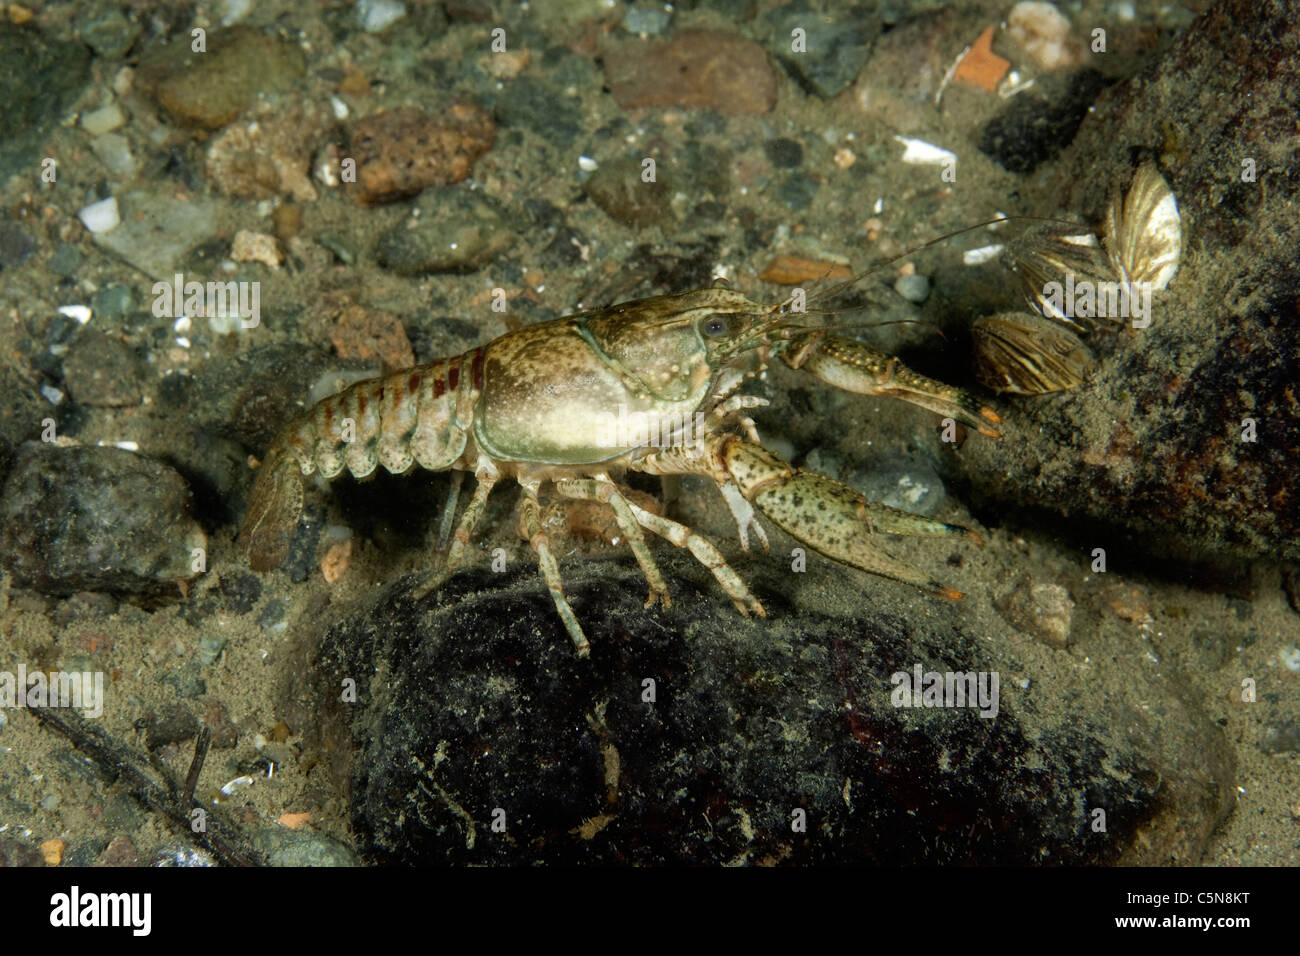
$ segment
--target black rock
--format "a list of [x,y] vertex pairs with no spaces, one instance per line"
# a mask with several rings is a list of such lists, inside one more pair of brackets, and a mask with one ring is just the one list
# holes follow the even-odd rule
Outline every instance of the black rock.
[[995,159],[1010,172],[1029,173],[1042,163],[1054,157],[1072,141],[1089,108],[1107,82],[1097,71],[1083,70],[1073,76],[1064,92],[1056,99],[1048,99],[1036,94],[1023,93],[1013,98],[1009,105],[986,125],[978,144],[980,151]]
[[[894,585],[866,581],[863,611],[846,617],[793,612],[779,597],[785,575],[768,575],[757,588],[772,617],[758,622],[741,618],[701,572],[676,559],[664,564],[675,587],[673,608],[642,609],[644,585],[635,569],[602,561],[565,567],[566,591],[593,644],[591,658],[579,660],[535,571],[459,574],[435,597],[413,604],[402,580],[325,634],[320,694],[337,702],[340,679],[353,678],[361,696],[352,711],[354,826],[363,856],[373,862],[410,864],[633,863],[1073,863],[1195,858],[1232,803],[1232,759],[1219,730],[1161,690],[1162,717],[1142,709],[1151,685],[1101,710],[1053,703],[1045,708],[1003,684],[1000,710],[994,720],[963,710],[897,708],[890,702],[895,672],[994,670],[984,641],[963,629],[963,616],[947,605],[908,617],[869,611]],[[1097,809],[1105,810],[1106,830],[1096,832]]]

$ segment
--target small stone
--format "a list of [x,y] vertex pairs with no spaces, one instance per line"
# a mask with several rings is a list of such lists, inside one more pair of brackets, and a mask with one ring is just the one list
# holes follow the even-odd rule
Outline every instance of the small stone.
[[121,127],[126,121],[125,116],[117,105],[111,104],[99,109],[83,113],[80,120],[82,128],[93,136],[99,136]]
[[95,293],[91,300],[91,310],[93,315],[102,318],[119,319],[134,311],[136,305],[134,296],[129,286],[118,284],[114,284],[106,287]]
[[141,368],[139,359],[133,348],[120,340],[87,328],[73,343],[64,362],[65,383],[75,401],[81,404],[104,407],[123,407],[139,405],[142,397]]
[[11,223],[0,223],[0,268],[10,267],[18,265],[25,261],[32,253],[36,249],[37,243],[29,233],[19,225]]
[[451,187],[426,189],[417,200],[411,217],[381,235],[376,248],[376,258],[381,266],[402,275],[472,272],[485,266],[514,245],[517,233],[498,203],[481,194]]
[[608,162],[596,170],[582,187],[593,203],[616,221],[635,228],[645,228],[670,222],[673,215],[669,201],[672,194],[668,181],[659,173],[653,183],[642,180],[640,163],[624,162]]
[[333,838],[306,830],[266,829],[252,833],[251,839],[255,847],[266,854],[269,865],[280,867],[299,867],[310,866],[333,867],[355,867],[361,863],[352,850]]
[[[851,84],[870,58],[882,26],[880,16],[867,4],[834,3],[811,5],[804,0],[796,0],[770,11],[765,17],[771,36],[783,38],[775,50],[788,70],[806,90],[823,98],[833,97]],[[792,51],[792,37],[794,29],[800,29],[805,43],[805,52]]]
[[190,513],[190,494],[183,478],[167,464],[120,449],[107,447],[66,447],[30,442],[20,449],[0,495],[0,559],[19,584],[48,594],[68,594],[85,590],[144,594],[175,593],[177,580],[194,578],[194,549],[207,549],[207,538]]
[[1008,32],[1039,68],[1048,71],[1080,65],[1084,58],[1086,50],[1081,40],[1073,35],[1070,21],[1053,4],[1045,2],[1020,2],[1015,5],[1007,16]]
[[83,207],[77,215],[90,233],[98,234],[110,232],[121,223],[116,197],[110,197]]
[[236,745],[238,740],[238,729],[231,719],[227,708],[220,700],[210,700],[205,703],[204,716],[204,722],[212,730],[211,745],[214,749],[223,750],[233,749]]
[[358,121],[352,135],[350,156],[356,161],[357,183],[351,187],[359,203],[367,205],[391,201],[414,195],[431,186],[449,185],[461,181],[469,175],[476,160],[492,146],[495,128],[491,116],[479,107],[468,104],[454,104],[440,118],[405,106]]
[[207,52],[192,52],[190,34],[186,31],[170,44],[146,52],[137,73],[139,86],[150,93],[180,123],[215,130],[229,123],[260,95],[283,91],[305,72],[305,58],[302,50],[294,44],[261,33],[249,27],[238,25],[228,29],[210,32],[207,37]]
[[389,369],[409,368],[415,364],[414,354],[403,325],[397,317],[385,312],[368,309],[352,304],[341,312],[331,332],[331,341],[338,355],[343,358],[379,360]]
[[43,858],[47,866],[60,866],[66,847],[66,845],[62,839],[54,838],[41,842],[40,849]]
[[662,3],[650,2],[637,2],[629,5],[621,22],[622,28],[629,33],[642,36],[655,36],[663,34],[668,28],[672,15],[671,8]]
[[149,715],[146,726],[146,747],[152,751],[168,744],[176,744],[195,737],[199,730],[199,722],[192,712],[183,704],[171,704]]
[[1150,610],[1149,600],[1145,592],[1137,586],[1114,583],[1105,588],[1102,595],[1110,609],[1123,619],[1133,623],[1145,623],[1153,620]]
[[[82,42],[57,42],[34,25],[19,27],[7,22],[0,22],[0,63],[5,67],[0,73],[0,183],[7,182],[12,175],[31,176],[45,155],[43,151],[68,110],[73,106],[89,77],[90,51]],[[70,20],[65,26],[51,29],[61,34],[75,28]]]
[[98,865],[108,867],[133,867],[139,865],[139,856],[138,851],[129,837],[120,833],[112,839],[101,855]]
[[803,158],[803,149],[802,144],[795,140],[787,138],[780,138],[764,143],[764,149],[772,165],[779,168],[796,168],[801,165]]
[[1017,628],[1041,640],[1060,651],[1068,648],[1074,603],[1065,587],[1054,584],[1033,584],[1027,579],[1010,594],[994,604],[1007,621]]
[[617,104],[625,110],[647,107],[711,108],[728,115],[767,113],[775,105],[777,94],[776,75],[763,48],[750,40],[722,31],[694,29],[679,32],[669,41],[632,41],[604,59],[607,83]]
[[927,276],[918,274],[901,275],[894,284],[895,291],[906,300],[915,303],[923,303],[928,297],[930,289],[930,281]]
[[0,867],[37,867],[45,865],[44,857],[41,851],[34,847],[17,839],[0,836]]
[[108,250],[153,279],[171,281],[176,271],[175,265],[195,246],[212,236],[216,228],[216,203],[198,198],[178,199],[168,190],[159,189],[155,192],[130,193],[123,197],[122,207],[127,213],[126,220],[115,230],[94,235],[96,244]]
[[226,637],[202,636],[199,641],[198,661],[204,666],[209,666],[218,660],[228,642]]
[[92,141],[91,149],[108,170],[120,179],[131,179],[139,172],[140,164],[131,151],[129,142],[125,136],[115,133],[105,133]]
[[1063,80],[1057,97],[1050,99],[1031,93],[1023,93],[1013,98],[1009,104],[985,126],[978,141],[978,150],[997,160],[1009,172],[1028,173],[1056,155],[1072,142],[1089,109],[1108,81],[1095,70],[1085,69]]
[[489,53],[485,59],[486,71],[494,78],[500,80],[513,80],[525,69],[531,60],[531,54],[528,50],[507,51]]
[[215,137],[207,153],[206,166],[209,181],[225,194],[241,198],[266,199],[282,194],[304,202],[317,200],[317,193],[310,179],[312,153],[332,127],[330,112],[324,107],[303,107],[286,110],[263,106],[253,120],[232,124]]
[[282,258],[276,239],[270,235],[244,230],[238,230],[234,238],[231,251],[231,258],[237,262],[259,262],[274,268],[278,268]]
[[398,0],[357,0],[356,6],[357,24],[368,33],[379,33],[407,15],[406,5]]
[[91,19],[80,27],[80,38],[93,49],[97,56],[104,59],[114,59],[126,54],[142,30],[141,24],[128,18],[120,9],[112,8],[101,16]]

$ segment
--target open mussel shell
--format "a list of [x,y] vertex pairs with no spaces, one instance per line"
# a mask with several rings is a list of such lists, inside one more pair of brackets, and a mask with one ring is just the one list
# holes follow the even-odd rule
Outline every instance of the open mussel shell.
[[1112,264],[1122,281],[1133,283],[1149,283],[1153,291],[1167,287],[1179,267],[1182,244],[1181,218],[1174,193],[1153,162],[1147,160],[1136,172],[1127,194],[1122,201],[1117,191],[1108,209],[1104,231],[1106,249]]
[[[1094,283],[1114,282],[1116,277],[1097,237],[1084,226],[1071,227],[1065,224],[1050,224],[1031,229],[1009,243],[1003,255],[1006,263],[1018,276],[1026,301],[1035,311],[1084,333],[1095,332],[1098,320],[1092,317],[1084,318],[1070,314],[1060,307],[1062,289],[1084,280]],[[1057,290],[1056,298],[1049,294],[1054,284]]]
[[1077,388],[1094,365],[1093,354],[1077,335],[1059,323],[1043,316],[1025,312],[1009,312],[981,318],[972,325],[975,348],[975,373],[980,383],[991,390],[1026,395],[1037,395]]

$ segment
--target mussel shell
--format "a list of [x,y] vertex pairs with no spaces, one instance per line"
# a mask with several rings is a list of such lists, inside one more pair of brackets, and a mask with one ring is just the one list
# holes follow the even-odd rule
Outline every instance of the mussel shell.
[[975,374],[980,383],[991,390],[1026,395],[1036,395],[1077,388],[1094,365],[1093,354],[1077,335],[1056,321],[1028,312],[1009,312],[981,318],[972,325],[975,348]]
[[1095,283],[1116,281],[1117,277],[1098,239],[1084,226],[1047,225],[1029,230],[1009,244],[1003,255],[1006,263],[1018,276],[1026,301],[1038,313],[1086,334],[1095,331],[1099,323],[1110,323],[1104,318],[1071,316],[1055,307],[1047,297],[1045,290],[1049,283],[1065,284],[1067,275],[1073,275],[1075,283],[1085,280]]
[[1105,230],[1106,248],[1115,270],[1125,282],[1150,283],[1154,291],[1166,288],[1176,272],[1180,261],[1182,243],[1181,219],[1174,193],[1153,162],[1147,160],[1136,172],[1123,202],[1116,192],[1108,209]]

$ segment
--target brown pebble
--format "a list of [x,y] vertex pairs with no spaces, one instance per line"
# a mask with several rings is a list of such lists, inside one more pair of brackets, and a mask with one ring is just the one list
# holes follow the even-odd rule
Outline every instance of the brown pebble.
[[355,98],[360,98],[368,96],[370,92],[370,81],[363,72],[354,69],[346,73],[338,87],[338,93]]
[[395,369],[409,368],[415,364],[414,354],[402,323],[397,317],[385,312],[353,305],[343,310],[330,334],[331,341],[338,355],[343,358],[378,359],[388,368]]
[[461,181],[469,175],[476,160],[493,145],[495,126],[491,116],[479,107],[468,104],[455,104],[436,116],[405,107],[368,117],[356,123],[346,157],[355,159],[357,182],[350,186],[357,201],[364,205],[388,202],[417,194],[428,186],[447,185]]
[[777,94],[776,75],[763,48],[752,41],[720,30],[684,30],[668,41],[631,41],[604,58],[606,78],[615,102],[624,109],[671,106],[712,109],[731,115],[767,113],[775,105]]
[[118,867],[135,866],[139,864],[139,852],[128,836],[118,835],[112,839],[101,855],[99,861],[99,866],[112,867]]
[[272,729],[269,738],[272,742],[279,743],[285,743],[291,735],[291,731],[288,725],[283,721],[279,721]]
[[995,606],[1005,619],[1018,629],[1059,650],[1068,648],[1074,603],[1065,587],[1055,584],[1035,584],[1025,579],[1009,595],[995,602]]
[[294,204],[285,203],[277,207],[272,214],[273,229],[275,236],[284,243],[300,234],[302,222],[301,208]]
[[326,582],[332,584],[337,582],[346,572],[349,565],[352,551],[352,542],[350,539],[330,545],[320,564],[323,576]]
[[763,281],[785,285],[793,285],[811,280],[847,278],[852,274],[847,266],[837,263],[815,260],[788,255],[779,255],[772,259],[758,277]]
[[66,845],[61,839],[55,838],[43,841],[40,845],[40,849],[46,865],[51,866],[60,866]]

